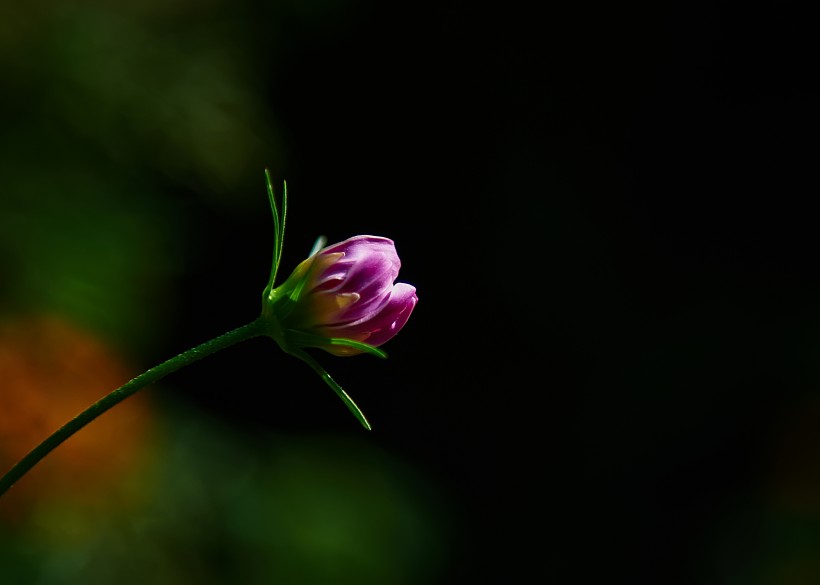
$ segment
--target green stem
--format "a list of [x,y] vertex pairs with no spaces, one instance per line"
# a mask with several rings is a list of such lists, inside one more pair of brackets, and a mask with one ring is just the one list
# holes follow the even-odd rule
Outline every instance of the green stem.
[[143,388],[186,366],[223,349],[245,340],[264,335],[264,327],[261,320],[257,320],[201,344],[178,355],[148,370],[107,395],[66,423],[33,449],[0,478],[0,498],[4,494],[35,465],[68,438],[99,416]]

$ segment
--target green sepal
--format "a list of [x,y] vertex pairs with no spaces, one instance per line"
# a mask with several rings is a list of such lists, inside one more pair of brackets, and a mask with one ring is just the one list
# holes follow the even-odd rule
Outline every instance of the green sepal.
[[325,348],[329,345],[342,346],[350,347],[383,359],[387,359],[387,353],[379,348],[369,344],[346,338],[330,338],[312,334],[297,330],[287,329],[285,335],[287,343],[299,347],[304,347]]
[[350,347],[383,359],[388,358],[387,353],[379,348],[369,344],[345,338],[325,338],[325,341],[331,345],[345,346]]
[[319,235],[315,241],[310,253],[307,257],[311,257],[313,256],[326,246],[327,242],[327,238],[323,235]]
[[309,365],[322,379],[341,399],[350,411],[362,425],[367,430],[372,430],[372,427],[363,413],[353,400],[344,390],[317,361],[305,352],[298,349],[290,349],[288,353],[300,359]]

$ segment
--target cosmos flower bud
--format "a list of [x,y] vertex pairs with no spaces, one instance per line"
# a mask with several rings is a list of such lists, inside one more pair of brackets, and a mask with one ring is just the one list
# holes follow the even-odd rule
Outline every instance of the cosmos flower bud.
[[397,334],[407,321],[418,300],[415,287],[404,283],[394,283],[401,264],[392,240],[383,237],[360,235],[321,249],[301,263],[284,283],[271,291],[264,300],[263,316],[276,322],[274,336],[283,348],[318,347],[338,356],[354,355],[383,344]]

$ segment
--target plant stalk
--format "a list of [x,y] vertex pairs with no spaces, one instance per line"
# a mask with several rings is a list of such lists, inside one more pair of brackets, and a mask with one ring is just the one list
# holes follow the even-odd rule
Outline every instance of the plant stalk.
[[0,478],[0,497],[40,461],[67,439],[102,414],[143,388],[186,366],[223,349],[245,340],[265,335],[263,322],[259,319],[242,326],[192,348],[146,371],[97,401],[58,429],[28,453]]

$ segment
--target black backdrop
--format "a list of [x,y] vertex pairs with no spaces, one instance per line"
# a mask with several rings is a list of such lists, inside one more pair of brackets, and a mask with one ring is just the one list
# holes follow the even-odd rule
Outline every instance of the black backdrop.
[[[456,541],[445,583],[502,583],[529,574],[528,582],[601,583],[804,582],[767,580],[791,559],[802,576],[818,569],[808,527],[792,549],[772,540],[781,486],[818,487],[810,420],[816,420],[817,349],[820,345],[814,167],[818,88],[809,53],[817,41],[800,5],[655,4],[545,5],[540,13],[513,6],[449,2],[406,6],[363,3],[345,25],[310,28],[296,18],[282,27],[284,54],[271,54],[270,105],[279,112],[290,151],[286,162],[271,169],[291,187],[292,214],[286,258],[293,264],[320,228],[333,240],[377,229],[396,240],[404,265],[401,276],[418,287],[420,303],[406,330],[389,345],[389,362],[334,364],[334,372],[354,392],[374,422],[373,440],[389,445],[443,480],[457,504]],[[291,415],[264,414],[268,424],[288,427],[309,411],[311,423],[358,432],[336,403],[307,396],[286,396]],[[266,215],[246,233],[259,233],[259,254],[240,266],[228,251],[218,271],[261,271],[267,252]],[[257,360],[271,349],[261,342],[234,357],[264,376]],[[278,364],[279,372],[304,376],[301,364]],[[191,338],[208,334],[187,323]],[[211,408],[229,408],[212,395]],[[799,519],[813,528],[811,512]]]
[[[295,28],[272,101],[283,113],[293,152],[287,174],[297,192],[339,194],[310,220],[317,225],[389,229],[405,262],[403,276],[418,286],[421,304],[404,333],[393,342],[393,359],[378,371],[395,378],[393,388],[365,397],[379,437],[446,477],[464,510],[448,582],[507,582],[513,574],[553,583],[793,582],[780,571],[791,561],[801,579],[819,568],[812,556],[812,513],[789,508],[805,529],[789,548],[771,537],[783,523],[776,499],[789,486],[818,487],[810,447],[817,407],[818,288],[815,172],[818,87],[810,56],[816,41],[800,5],[685,4],[545,5],[540,13],[508,5],[438,3],[407,8],[368,6],[345,33],[330,38]],[[372,387],[371,371],[344,370],[351,387]]]

